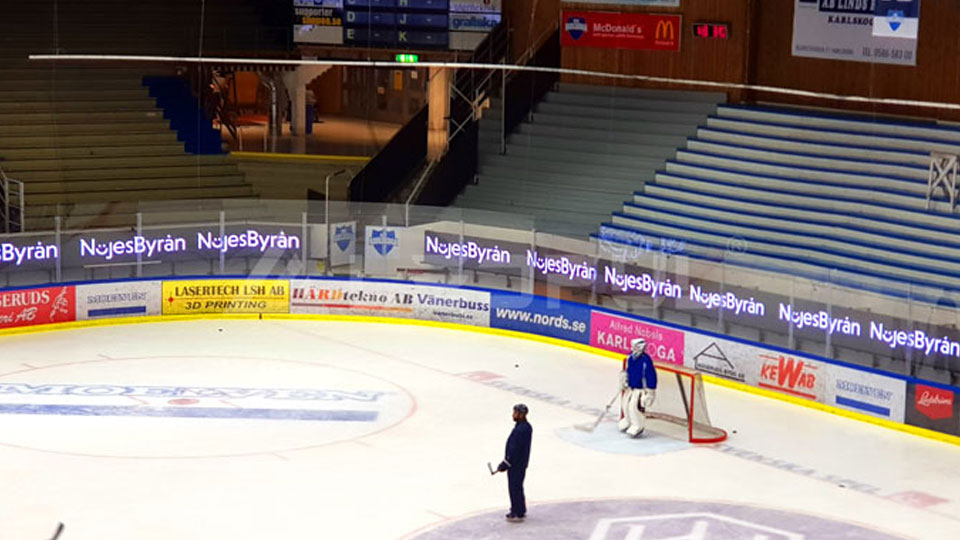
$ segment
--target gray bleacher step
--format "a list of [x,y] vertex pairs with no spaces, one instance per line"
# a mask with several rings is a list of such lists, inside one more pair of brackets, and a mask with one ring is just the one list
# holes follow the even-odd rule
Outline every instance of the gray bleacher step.
[[183,143],[174,141],[174,143],[143,145],[117,146],[43,148],[5,149],[0,152],[4,159],[11,163],[26,162],[37,160],[50,160],[93,159],[108,158],[170,156],[183,155],[184,151]]
[[105,201],[135,201],[153,199],[187,199],[210,198],[227,198],[239,196],[248,196],[253,194],[253,188],[247,184],[239,186],[211,187],[195,187],[171,189],[148,189],[114,190],[95,192],[91,191],[72,193],[38,194],[30,196],[27,200],[27,213],[31,205],[42,205],[75,203],[79,204],[90,203],[97,203]]
[[227,154],[209,155],[194,155],[183,154],[175,156],[138,157],[83,159],[44,160],[39,160],[12,162],[4,162],[4,169],[8,174],[28,170],[50,170],[63,169],[67,170],[78,169],[105,169],[119,167],[145,167],[184,166],[202,164],[222,164],[230,162]]
[[606,141],[627,144],[634,142],[641,144],[645,143],[656,144],[668,137],[671,142],[678,142],[677,146],[682,145],[685,138],[694,135],[697,127],[674,124],[662,124],[646,123],[643,130],[636,132],[623,132],[601,129],[579,128],[534,122],[521,124],[515,133],[536,136],[541,135],[562,138],[580,139],[594,141]]
[[23,103],[28,102],[53,102],[63,105],[63,101],[78,101],[82,102],[93,101],[127,101],[148,100],[152,103],[154,99],[150,97],[146,88],[142,87],[123,90],[56,90],[48,89],[36,91],[32,90],[0,90],[0,103],[9,102]]
[[654,89],[606,85],[594,85],[565,82],[559,82],[558,87],[561,92],[593,95],[607,97],[612,95],[627,98],[669,100],[702,102],[716,104],[726,102],[726,94],[721,92],[709,92]]
[[105,180],[93,180],[58,182],[25,182],[25,189],[32,197],[38,194],[86,192],[91,191],[109,192],[115,190],[173,189],[204,187],[244,186],[244,176],[239,174],[224,176],[200,176],[141,178],[128,178]]
[[704,123],[708,115],[706,114],[665,111],[655,109],[643,110],[600,109],[592,107],[555,103],[542,102],[536,105],[534,112],[535,116],[549,115],[562,117],[574,121],[578,119],[592,119],[603,122],[608,121],[630,122],[639,121],[658,121],[670,123],[697,124]]
[[713,114],[717,108],[715,104],[709,103],[666,100],[619,98],[602,98],[597,96],[578,94],[568,94],[560,92],[549,92],[543,102],[591,107],[596,109],[598,115],[602,115],[604,110],[630,111],[643,110],[652,110],[682,112],[694,114]]
[[[782,216],[744,214],[733,208],[720,208],[690,205],[681,201],[643,198],[638,202],[624,206],[623,213],[641,219],[653,211],[665,211],[677,214],[701,217],[747,227],[762,227],[789,230],[798,237],[805,235],[816,235],[833,239],[842,242],[865,243],[872,246],[876,253],[886,252],[892,257],[897,256],[898,250],[889,249],[894,242],[898,248],[936,257],[957,258],[960,253],[956,246],[938,245],[929,241],[912,240],[901,238],[892,242],[888,234],[861,230],[850,227],[845,223],[816,221],[817,222],[799,221]],[[903,260],[912,260],[911,264],[922,265],[928,261],[924,256],[909,255]],[[960,261],[954,265],[954,271],[960,271]],[[814,240],[816,244],[822,240]]]
[[827,131],[811,128],[774,125],[724,118],[711,117],[707,121],[707,126],[733,131],[755,134],[760,134],[819,142],[834,142],[843,144],[875,147],[879,149],[922,151],[927,152],[935,151],[956,154],[960,154],[960,143],[946,143],[916,139]]
[[40,136],[19,136],[0,139],[0,156],[4,156],[6,151],[11,149],[92,147],[125,145],[130,146],[177,144],[177,134],[170,130],[147,133],[98,134],[78,135]]
[[701,127],[697,132],[698,139],[718,142],[728,144],[742,145],[754,147],[852,159],[862,159],[885,162],[909,164],[927,166],[929,162],[929,154],[924,152],[900,152],[891,150],[833,144],[825,144],[818,141],[805,141],[775,138],[762,135],[755,135],[743,133],[736,133]]
[[94,136],[103,135],[107,136],[145,134],[164,134],[171,133],[169,122],[161,117],[156,117],[136,122],[100,123],[54,123],[30,124],[0,124],[0,135],[10,139],[0,142],[0,144],[6,144],[20,138],[30,138],[34,137],[51,138],[62,136]]
[[512,145],[546,148],[553,150],[569,150],[599,154],[639,157],[656,158],[662,159],[666,156],[672,155],[676,148],[682,145],[685,139],[681,137],[663,136],[655,136],[651,137],[652,142],[660,144],[646,144],[639,142],[635,144],[630,144],[584,140],[524,134],[515,133],[509,136],[508,142]]
[[[845,214],[821,208],[773,205],[776,201],[756,202],[722,197],[712,193],[704,193],[679,189],[670,186],[651,183],[644,186],[643,197],[653,196],[657,201],[666,200],[695,207],[709,205],[721,205],[734,211],[739,211],[777,218],[811,221],[839,226],[848,226],[858,230],[873,231],[879,234],[890,234],[917,239],[921,242],[931,245],[944,244],[944,233],[939,230],[915,226],[908,223],[893,222],[862,215]],[[622,207],[625,213],[631,213],[629,204]]]
[[[550,189],[558,189],[591,192],[615,193],[623,197],[642,187],[643,181],[604,178],[600,176],[590,177],[575,175],[566,175],[558,172],[528,171],[519,171],[513,168],[484,165],[479,168],[479,173],[485,177],[496,178],[515,185],[533,184]],[[650,170],[650,177],[654,175],[654,170]]]
[[746,237],[752,235],[762,241],[807,249],[827,249],[837,253],[866,258],[881,266],[914,267],[919,271],[930,273],[943,272],[960,273],[960,261],[907,253],[883,247],[890,242],[878,244],[860,239],[861,244],[830,234],[827,238],[812,236],[817,233],[794,226],[794,230],[783,232],[756,229],[757,223],[745,223],[738,220],[731,221],[729,214],[701,212],[686,214],[667,213],[665,208],[656,204],[647,204],[638,214],[627,216],[613,216],[614,223],[625,225],[634,224],[642,226],[645,222],[652,220],[659,223],[698,228],[718,234]]
[[647,171],[651,169],[656,169],[660,164],[655,162],[639,168],[616,167],[604,164],[599,159],[597,163],[571,162],[556,161],[547,159],[535,159],[509,154],[504,155],[495,154],[491,155],[480,155],[480,166],[491,166],[511,168],[519,172],[530,174],[538,172],[555,172],[576,176],[582,179],[615,179],[633,182],[642,182],[644,178],[648,178]]
[[[788,178],[774,178],[744,171],[721,171],[706,167],[702,167],[695,164],[668,162],[665,169],[665,173],[750,187],[773,189],[801,193],[808,192],[827,196],[857,199],[866,198],[875,202],[913,208],[919,207],[924,202],[922,198],[907,195],[907,191],[889,191],[879,190],[869,184],[859,185],[848,184],[840,185],[810,182]],[[925,186],[920,186],[924,189],[914,195],[926,195]]]
[[621,207],[624,198],[622,194],[582,191],[569,191],[559,192],[552,190],[547,187],[529,184],[513,184],[502,179],[480,175],[477,185],[468,186],[468,190],[477,191],[475,196],[506,201],[523,201],[534,206],[549,208],[551,204],[561,203],[578,207],[585,211],[590,210],[609,212]]
[[558,221],[581,225],[593,231],[609,215],[609,211],[586,212],[582,211],[573,211],[562,206],[555,208],[547,208],[530,205],[523,201],[513,201],[491,200],[480,198],[472,198],[465,196],[456,203],[458,207],[502,212],[507,211],[523,215],[554,221]]
[[802,167],[810,167],[856,171],[860,171],[873,174],[898,176],[926,181],[928,174],[928,168],[917,166],[828,157],[755,149],[706,141],[692,139],[687,142],[686,148],[695,151],[731,157],[737,157],[749,160],[758,160]]
[[[862,173],[826,170],[742,161],[734,159],[696,153],[683,150],[678,150],[674,161],[667,161],[667,170],[680,170],[680,166],[696,166],[700,172],[696,175],[708,174],[712,177],[722,176],[729,179],[736,178],[729,173],[734,172],[740,175],[756,177],[771,176],[788,180],[805,180],[838,185],[885,189],[915,194],[926,194],[927,190],[926,182]],[[710,173],[709,169],[717,169]]]
[[[59,79],[64,80],[101,80],[118,79],[141,80],[143,70],[138,68],[81,68],[58,66],[50,67],[37,64],[39,67],[19,69],[0,69],[0,79],[33,80]],[[101,36],[96,39],[103,39]]]
[[[681,132],[692,136],[692,130],[700,123],[706,121],[707,115],[682,115],[655,111],[643,112],[631,115],[635,118],[628,119],[620,115],[618,111],[611,111],[609,115],[599,117],[595,115],[581,116],[555,110],[550,104],[541,104],[534,116],[534,123],[538,125],[548,125],[590,129],[605,130],[628,133],[643,132],[651,130],[658,132]],[[675,131],[679,125],[683,127],[683,131]],[[666,129],[671,131],[660,131]]]
[[[715,193],[726,196],[791,205],[802,205],[812,208],[825,208],[880,217],[888,217],[896,213],[896,207],[920,211],[924,211],[926,204],[923,198],[909,198],[875,190],[842,188],[825,189],[821,187],[785,182],[761,182],[753,184],[742,182],[736,185],[716,183],[708,179],[702,180],[658,171],[654,180],[657,184],[707,193]],[[960,231],[960,220],[949,217],[949,208],[947,203],[934,200],[931,204],[932,212],[919,214],[926,221]],[[898,219],[914,219],[904,212]],[[836,197],[849,200],[836,201]]]
[[[516,157],[520,159],[525,159],[543,161],[551,161],[555,163],[584,164],[592,166],[600,166],[609,165],[615,167],[627,169],[657,167],[662,167],[664,162],[664,156],[645,157],[626,155],[614,155],[574,151],[569,149],[558,149],[544,148],[514,144],[508,144],[506,156]],[[669,155],[673,155],[672,150]]]
[[16,102],[0,102],[0,115],[15,113],[19,114],[28,113],[53,113],[77,112],[94,114],[102,112],[141,111],[157,111],[156,102],[150,97],[141,97],[134,100],[101,100],[81,101],[77,100],[67,101],[38,101]]
[[907,121],[900,123],[891,120],[862,118],[851,115],[847,117],[836,117],[828,115],[806,114],[802,111],[780,111],[768,109],[722,106],[718,108],[717,115],[726,118],[736,118],[754,121],[800,126],[816,129],[851,131],[872,135],[888,135],[902,137],[940,140],[960,145],[960,130],[928,125],[924,126],[914,122]]
[[0,125],[7,124],[46,124],[69,123],[94,123],[101,124],[111,122],[118,122],[133,123],[152,120],[163,120],[163,112],[155,108],[135,111],[118,111],[82,112],[75,111],[18,113],[0,113]]
[[[768,256],[776,252],[776,257],[794,257],[814,261],[818,264],[828,267],[844,267],[853,271],[876,273],[892,279],[905,279],[913,281],[922,281],[953,287],[960,285],[960,278],[945,276],[934,271],[908,268],[896,264],[891,261],[883,261],[877,262],[859,259],[846,255],[829,253],[812,246],[805,246],[794,243],[790,244],[776,240],[779,236],[770,233],[760,236],[760,232],[740,227],[711,223],[696,219],[662,215],[649,215],[642,223],[632,220],[622,220],[637,224],[642,227],[641,231],[647,231],[715,246],[725,246],[731,237],[739,236],[747,239],[747,251]],[[697,228],[701,230],[691,230],[690,227]]]
[[115,90],[135,90],[143,88],[141,78],[131,79],[102,80],[94,79],[89,80],[61,79],[52,74],[46,78],[24,79],[0,79],[0,91],[70,91]]
[[82,182],[92,180],[130,179],[140,179],[174,177],[183,177],[228,176],[238,174],[238,166],[232,162],[218,165],[206,165],[202,164],[185,166],[151,167],[118,168],[100,169],[74,170],[27,171],[18,172],[16,176],[18,180],[31,183],[54,182]]

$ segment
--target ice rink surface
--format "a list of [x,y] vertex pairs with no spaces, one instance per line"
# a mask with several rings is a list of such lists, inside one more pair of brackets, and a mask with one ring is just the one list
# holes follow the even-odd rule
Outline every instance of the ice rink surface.
[[[669,428],[651,422],[643,439],[626,440],[608,420],[590,434],[572,428],[591,421],[616,390],[619,363],[588,353],[522,339],[413,325],[281,320],[198,320],[68,330],[0,337],[0,540],[46,540],[64,522],[63,540],[438,539],[442,538],[630,540],[687,539],[960,539],[960,448],[770,399],[710,385],[705,388],[712,422],[731,433],[725,444],[694,447],[672,436]],[[505,475],[490,476],[486,464],[499,461],[512,424],[511,407],[519,401],[529,405],[534,434],[526,487],[529,510],[525,524],[505,523],[508,500]]]

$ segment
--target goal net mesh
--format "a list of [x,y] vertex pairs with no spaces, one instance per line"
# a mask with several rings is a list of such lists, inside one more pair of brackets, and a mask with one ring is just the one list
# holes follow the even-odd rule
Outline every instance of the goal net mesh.
[[658,380],[655,403],[646,411],[648,419],[662,421],[671,426],[671,434],[679,436],[684,432],[687,439],[693,443],[711,443],[723,441],[727,438],[727,432],[711,424],[701,374],[695,370],[676,365],[657,363],[656,365]]

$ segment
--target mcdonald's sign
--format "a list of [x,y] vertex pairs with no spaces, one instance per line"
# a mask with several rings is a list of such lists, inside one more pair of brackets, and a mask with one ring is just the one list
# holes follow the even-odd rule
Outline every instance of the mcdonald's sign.
[[656,23],[655,41],[676,42],[676,29],[672,20],[662,19]]
[[680,51],[681,23],[681,15],[658,15],[639,13],[573,11],[563,10],[561,17],[561,44],[566,47],[585,47],[615,49],[673,51]]

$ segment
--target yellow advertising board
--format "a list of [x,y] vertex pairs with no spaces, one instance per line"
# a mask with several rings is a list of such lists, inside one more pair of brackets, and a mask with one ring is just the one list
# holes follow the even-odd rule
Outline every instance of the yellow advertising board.
[[163,282],[163,315],[209,314],[214,313],[289,313],[289,280],[228,279],[226,280],[176,280]]

